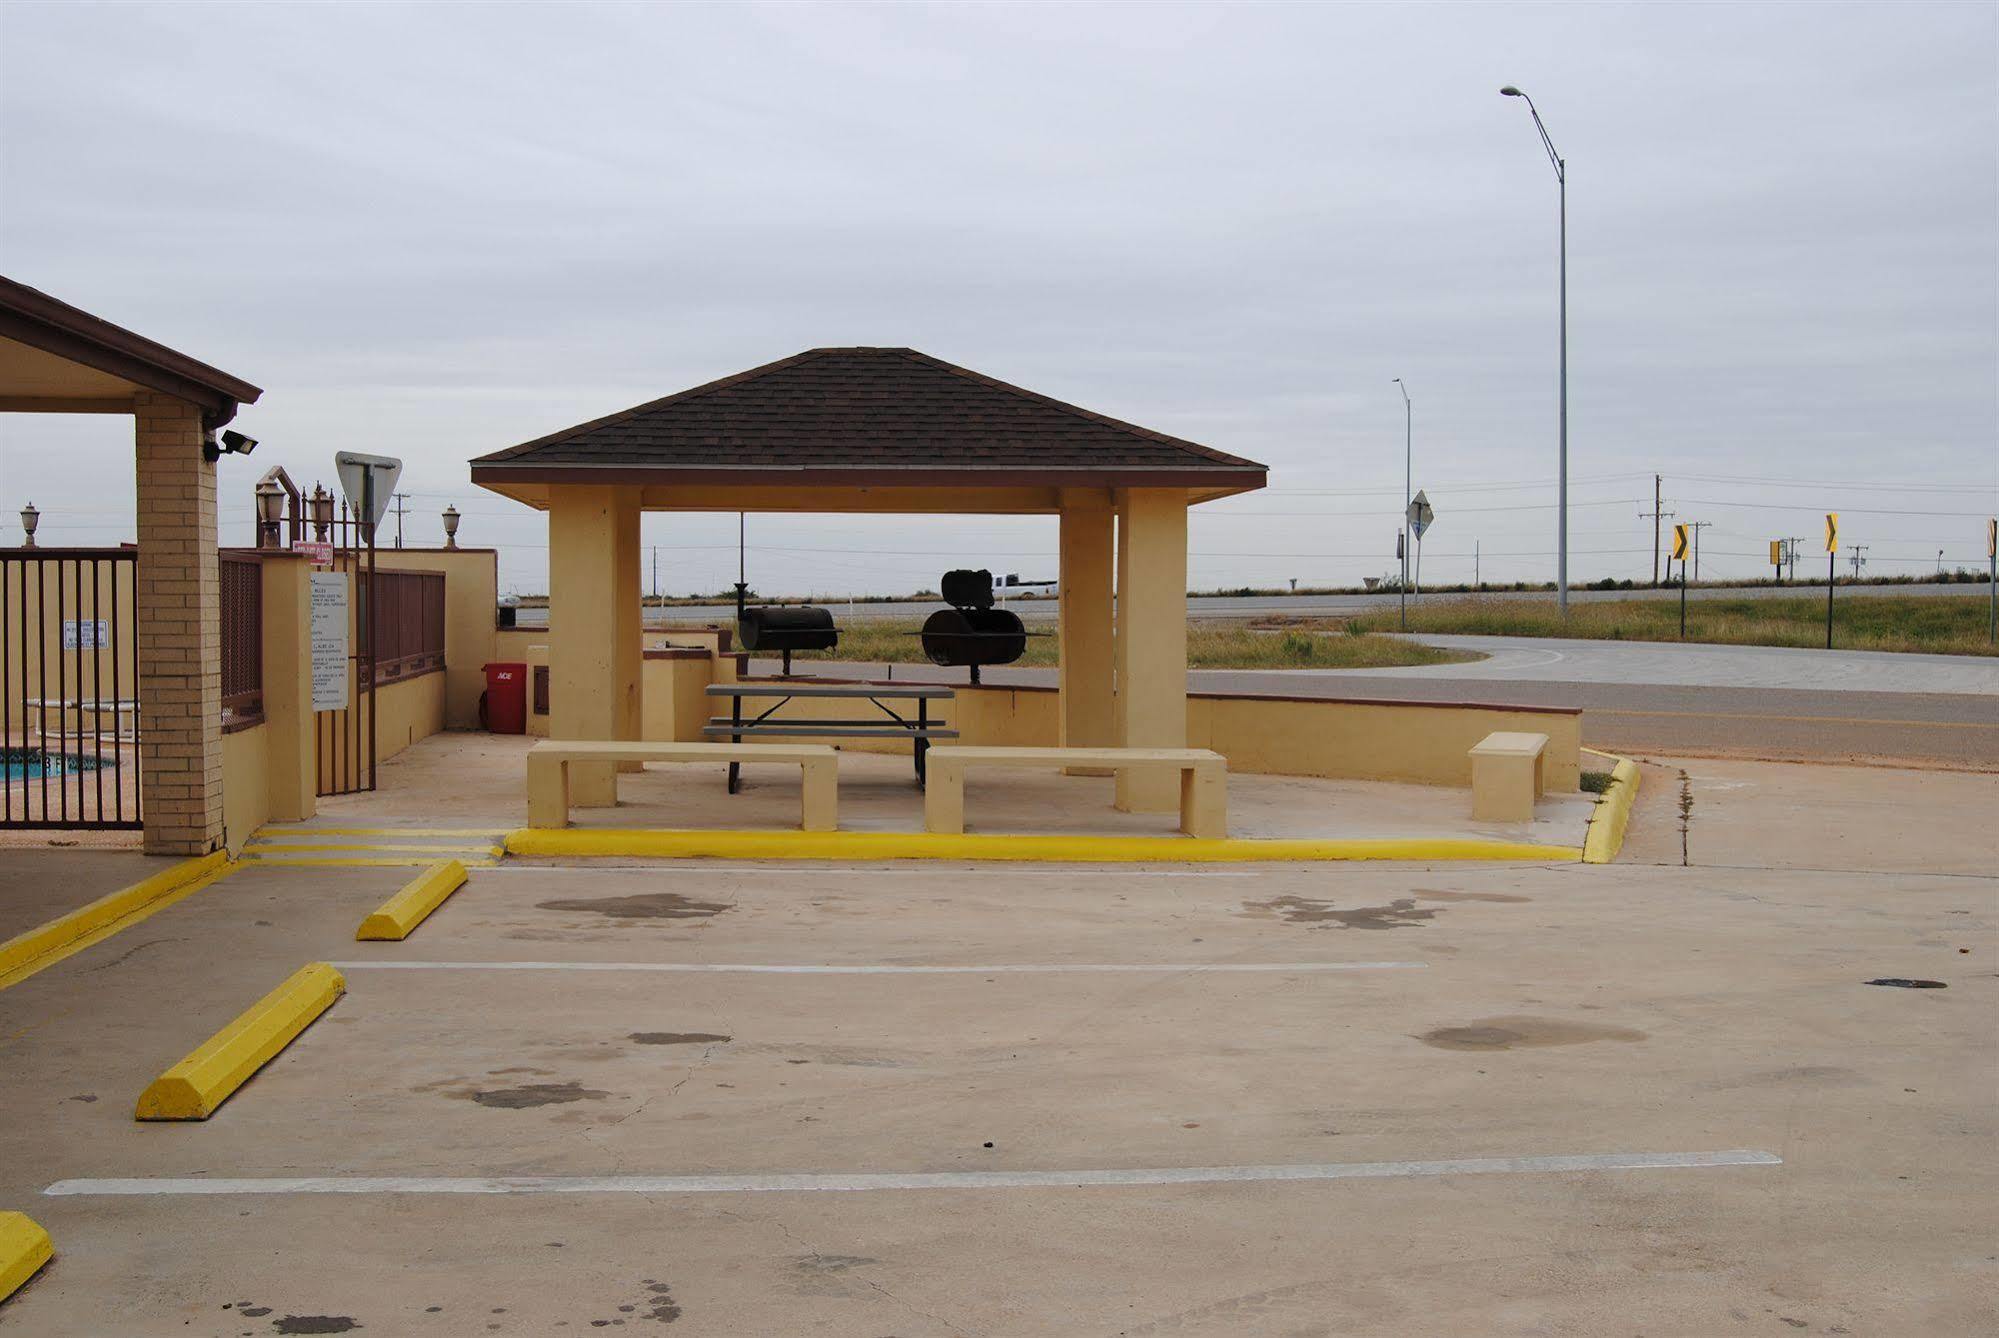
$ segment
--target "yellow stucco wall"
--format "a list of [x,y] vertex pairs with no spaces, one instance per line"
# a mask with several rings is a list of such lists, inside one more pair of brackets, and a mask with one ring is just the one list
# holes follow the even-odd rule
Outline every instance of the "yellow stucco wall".
[[231,854],[238,852],[252,833],[270,819],[270,775],[268,763],[269,731],[261,724],[225,734],[222,739],[224,841]]
[[453,729],[478,729],[478,702],[485,685],[483,666],[490,661],[507,659],[497,651],[497,556],[493,550],[463,549],[377,549],[376,560],[380,570],[440,572],[446,576],[445,645],[446,668],[445,727]]
[[417,678],[378,687],[375,694],[377,717],[375,744],[378,763],[392,757],[418,741],[445,728],[446,676],[441,673],[429,673]]
[[[1413,703],[1193,695],[1187,701],[1187,745],[1223,753],[1232,772],[1379,780],[1470,787],[1470,748],[1495,730],[1547,733],[1546,786],[1552,792],[1574,792],[1579,786],[1581,713]],[[932,703],[932,715],[942,715],[961,731],[960,743],[1005,746],[1057,746],[1059,698],[1054,689],[959,685],[953,702]],[[775,718],[793,715],[856,720],[880,715],[866,702],[803,700],[789,704]],[[890,741],[836,740],[843,750],[883,753],[906,752],[909,745]],[[716,713],[727,714],[725,699]]]

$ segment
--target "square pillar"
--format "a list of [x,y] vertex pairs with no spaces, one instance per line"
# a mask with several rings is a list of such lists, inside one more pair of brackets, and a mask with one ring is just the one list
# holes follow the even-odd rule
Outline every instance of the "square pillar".
[[[619,488],[613,506],[616,547],[614,562],[616,633],[616,683],[615,738],[634,741],[643,738],[642,678],[643,674],[643,593],[640,548],[640,494],[637,488]],[[619,771],[636,772],[644,768],[640,762],[619,763]]]
[[[1129,748],[1181,748],[1186,746],[1187,499],[1184,490],[1136,488],[1118,492],[1117,576],[1115,657],[1117,684],[1115,711],[1117,744]],[[1180,798],[1178,776],[1154,770],[1148,774],[1121,772],[1118,776],[1115,807],[1128,812],[1178,812]]]
[[141,806],[144,819],[144,849],[153,854],[200,855],[217,849],[223,842],[222,750],[220,690],[220,614],[215,465],[202,457],[204,434],[200,408],[172,396],[142,391],[134,397],[138,558],[138,588],[135,607],[139,676]]
[[[1058,742],[1064,747],[1111,746],[1115,738],[1113,588],[1115,537],[1115,510],[1108,490],[1064,489],[1061,498],[1059,550],[1059,705]],[[1096,768],[1070,768],[1071,774],[1108,774]]]
[[[550,487],[549,524],[550,629],[549,737],[558,740],[614,740],[621,717],[618,576],[620,490],[612,487],[560,484]],[[569,766],[572,807],[607,807],[616,803],[612,763],[579,763]]]
[[267,750],[268,812],[270,820],[292,822],[312,818],[316,811],[316,744],[311,696],[311,648],[310,563],[301,555],[267,552],[262,561],[262,697]]

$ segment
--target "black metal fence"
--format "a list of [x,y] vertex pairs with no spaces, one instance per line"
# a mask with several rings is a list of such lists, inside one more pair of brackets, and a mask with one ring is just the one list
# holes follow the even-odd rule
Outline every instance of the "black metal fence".
[[0,551],[0,828],[134,829],[141,826],[139,758],[141,724],[138,699],[139,666],[134,635],[137,557],[134,549],[26,548]]
[[226,733],[260,723],[264,718],[262,685],[263,599],[262,561],[254,555],[226,552],[220,554],[220,623],[222,724]]

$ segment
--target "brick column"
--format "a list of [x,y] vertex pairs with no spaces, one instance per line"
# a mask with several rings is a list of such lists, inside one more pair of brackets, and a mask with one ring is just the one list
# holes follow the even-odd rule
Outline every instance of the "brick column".
[[215,467],[202,457],[202,423],[198,407],[171,396],[142,392],[135,397],[137,481],[138,593],[136,604],[140,716],[141,785],[145,849],[151,853],[197,855],[217,849],[223,841],[219,587]]

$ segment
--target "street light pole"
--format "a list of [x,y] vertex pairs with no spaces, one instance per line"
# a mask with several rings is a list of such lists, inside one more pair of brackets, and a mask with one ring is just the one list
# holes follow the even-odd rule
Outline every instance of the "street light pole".
[[[1393,379],[1405,401],[1405,504],[1403,514],[1405,533],[1407,529],[1413,480],[1412,466],[1413,412],[1411,401],[1405,383],[1399,377]],[[1401,577],[1399,591],[1401,605],[1400,626],[1406,632],[1407,588],[1409,584],[1408,539],[1397,546],[1401,549]]]
[[[1411,444],[1415,438],[1415,410],[1409,406],[1409,390],[1397,375],[1395,386],[1401,393],[1401,523],[1406,531],[1409,524],[1409,484],[1413,483]],[[1401,631],[1409,631],[1409,542],[1404,540],[1396,546],[1401,549]]]
[[1567,428],[1568,390],[1567,359],[1566,257],[1566,163],[1557,151],[1530,97],[1516,87],[1509,85],[1500,90],[1503,95],[1522,98],[1526,102],[1538,133],[1557,175],[1559,198],[1559,300],[1560,317],[1559,428],[1558,565],[1557,581],[1559,611],[1565,618],[1568,606],[1567,557],[1568,553]]

